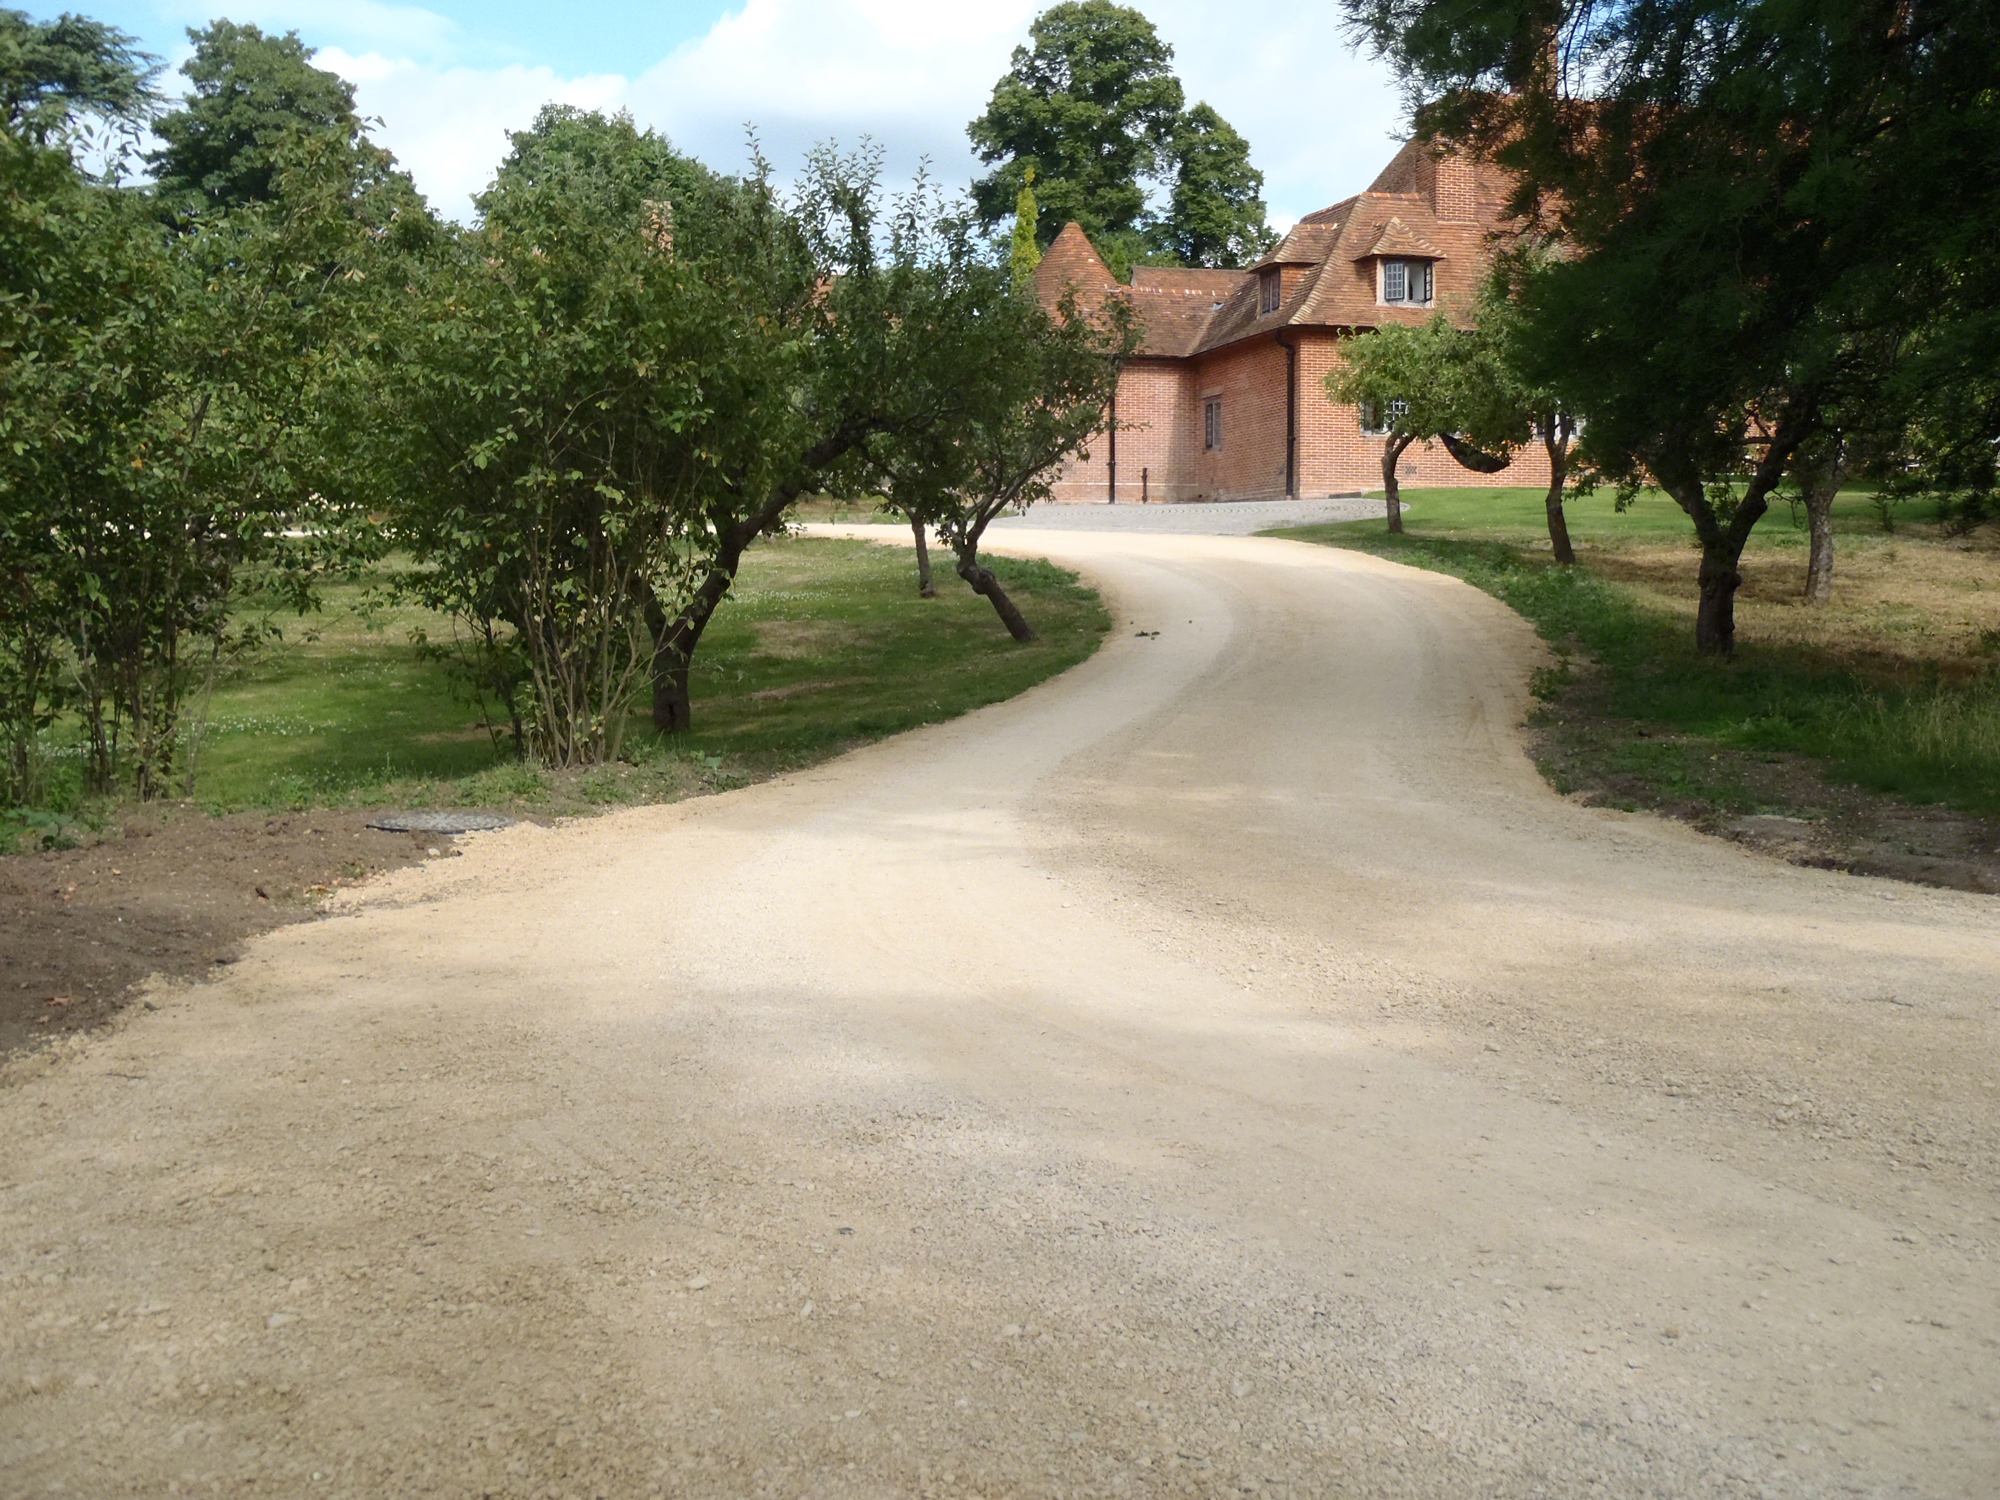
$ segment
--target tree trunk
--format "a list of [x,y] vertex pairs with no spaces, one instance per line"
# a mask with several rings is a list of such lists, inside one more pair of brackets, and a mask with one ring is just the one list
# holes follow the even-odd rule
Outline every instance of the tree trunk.
[[746,547],[779,522],[788,506],[803,492],[809,479],[853,448],[867,428],[851,425],[828,435],[802,456],[797,476],[772,491],[754,511],[718,529],[716,558],[704,581],[670,621],[654,591],[647,589],[641,603],[653,644],[651,720],[660,733],[683,733],[692,726],[688,671],[697,645],[712,615],[730,589]]
[[1573,566],[1576,560],[1567,526],[1563,494],[1567,475],[1570,423],[1566,416],[1556,416],[1541,424],[1544,443],[1549,458],[1550,482],[1545,501],[1547,524],[1555,562],[1563,566]]
[[1704,485],[1701,473],[1672,451],[1658,456],[1648,465],[1660,484],[1692,520],[1703,549],[1698,575],[1697,648],[1702,654],[1730,656],[1734,645],[1734,598],[1743,580],[1738,565],[1752,529],[1769,508],[1769,501],[1799,447],[1819,429],[1818,415],[1810,392],[1785,405],[1771,425],[1763,456],[1756,464],[1744,493],[1729,513],[1726,524]]
[[927,599],[936,597],[925,525],[922,520],[913,518],[911,522],[915,544],[920,598]]
[[652,672],[652,721],[656,730],[663,733],[681,733],[691,728],[690,662],[687,657],[665,657],[656,651]]
[[961,578],[978,594],[988,599],[1013,639],[1019,643],[1036,639],[1035,632],[999,584],[995,574],[978,562],[976,551],[961,557],[956,570]]
[[1835,546],[1831,521],[1831,508],[1845,475],[1846,465],[1838,450],[1837,434],[1833,456],[1816,463],[1803,461],[1799,463],[1802,499],[1808,518],[1809,555],[1804,597],[1809,604],[1824,604],[1831,599],[1835,561]]
[[1809,490],[1804,498],[1808,517],[1809,555],[1804,597],[1809,603],[1822,604],[1831,599],[1835,556],[1835,548],[1831,522],[1830,509],[1833,496],[1831,491],[1818,495]]
[[655,597],[649,594],[644,611],[654,644],[650,670],[652,689],[651,720],[656,731],[665,734],[684,733],[692,726],[689,672],[693,654],[712,614],[731,586],[745,543],[720,548],[717,563],[678,614],[670,621]]
[[1705,543],[1698,575],[1699,598],[1696,628],[1696,648],[1704,654],[1727,656],[1733,654],[1734,620],[1734,597],[1743,580],[1737,566],[1743,545],[1738,541],[1732,546],[1730,536],[1724,533],[1711,544]]
[[1413,439],[1392,435],[1385,440],[1382,463],[1382,471],[1384,479],[1387,528],[1390,533],[1399,535],[1404,533],[1397,468],[1402,454]]

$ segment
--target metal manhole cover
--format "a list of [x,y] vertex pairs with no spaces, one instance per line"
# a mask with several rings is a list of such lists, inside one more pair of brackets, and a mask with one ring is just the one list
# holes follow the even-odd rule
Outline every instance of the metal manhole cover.
[[509,827],[517,820],[496,814],[473,812],[419,812],[387,814],[370,820],[366,826],[378,830],[396,832],[417,832],[451,835]]

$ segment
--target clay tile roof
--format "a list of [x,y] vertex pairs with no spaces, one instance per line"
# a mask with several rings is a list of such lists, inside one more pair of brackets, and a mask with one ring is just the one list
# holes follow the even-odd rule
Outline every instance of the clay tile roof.
[[1435,260],[1444,258],[1443,254],[1428,240],[1409,227],[1401,218],[1392,215],[1382,226],[1369,248],[1351,257],[1354,261],[1376,256],[1419,256]]
[[1421,194],[1424,170],[1433,148],[1420,137],[1413,137],[1405,142],[1366,191],[1371,194]]
[[1257,263],[1258,269],[1274,265],[1291,265],[1314,264],[1321,260],[1338,236],[1339,224],[1314,222],[1315,216],[1308,216],[1287,233],[1280,242]]
[[1249,278],[1241,271],[1177,271],[1160,268],[1135,268],[1133,284],[1125,294],[1142,329],[1141,355],[1184,356],[1201,346],[1219,309],[1226,308]]
[[[1422,142],[1406,143],[1368,191],[1303,217],[1274,250],[1250,270],[1229,272],[1140,267],[1129,288],[1118,285],[1079,228],[1068,225],[1037,271],[1037,290],[1050,306],[1073,284],[1086,307],[1101,307],[1116,296],[1130,304],[1142,329],[1141,355],[1170,358],[1199,354],[1290,328],[1348,329],[1422,323],[1440,309],[1462,317],[1473,301],[1496,239],[1513,231],[1507,208],[1510,179],[1491,163],[1472,163],[1469,184],[1463,158],[1449,159]],[[1374,258],[1383,256],[1424,257],[1438,262],[1433,308],[1380,303]],[[1275,311],[1262,312],[1258,272],[1284,266],[1284,301]],[[1440,170],[1454,173],[1452,218],[1438,213]]]
[[1133,269],[1132,288],[1136,291],[1170,292],[1193,297],[1207,297],[1214,300],[1234,291],[1243,274],[1238,270],[1140,266]]
[[1066,288],[1073,287],[1087,303],[1093,295],[1111,292],[1119,285],[1079,224],[1071,220],[1059,233],[1034,270],[1034,283],[1037,293],[1047,305],[1058,302]]
[[1337,231],[1343,226],[1359,198],[1351,197],[1326,208],[1305,215],[1297,222],[1301,225],[1330,226]]

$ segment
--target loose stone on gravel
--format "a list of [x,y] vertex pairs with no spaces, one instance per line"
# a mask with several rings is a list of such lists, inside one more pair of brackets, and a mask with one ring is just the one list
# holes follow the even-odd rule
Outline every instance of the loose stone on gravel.
[[432,811],[417,811],[380,815],[369,819],[367,826],[381,831],[454,835],[472,832],[489,831],[512,826],[516,820],[499,814],[476,812]]

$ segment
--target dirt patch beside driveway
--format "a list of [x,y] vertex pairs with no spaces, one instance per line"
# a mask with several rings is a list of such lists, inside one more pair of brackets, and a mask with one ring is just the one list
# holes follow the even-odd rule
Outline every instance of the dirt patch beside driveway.
[[274,815],[255,813],[215,818],[177,811],[136,818],[87,847],[0,858],[0,1056],[34,1044],[36,1039],[104,1024],[126,1001],[130,988],[155,973],[175,978],[199,977],[233,961],[246,938],[316,915],[321,898],[342,886],[425,860],[428,849],[449,850],[449,839],[377,831],[364,826],[377,810],[344,809]]

